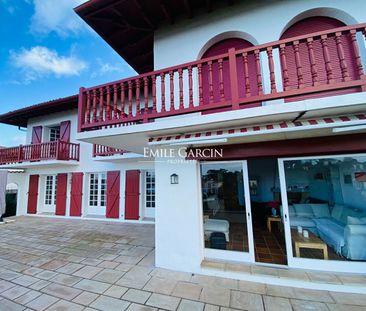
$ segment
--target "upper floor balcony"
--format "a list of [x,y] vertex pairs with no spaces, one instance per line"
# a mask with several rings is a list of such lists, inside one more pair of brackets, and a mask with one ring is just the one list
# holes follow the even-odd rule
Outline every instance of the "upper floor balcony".
[[43,165],[48,163],[50,164],[71,162],[70,164],[79,162],[80,152],[80,144],[77,144],[58,140],[56,141],[26,145],[22,145],[15,147],[6,148],[0,149],[0,165],[3,166],[25,167],[37,165]]
[[363,57],[365,49],[364,38],[366,31],[366,24],[357,24],[285,39],[265,44],[239,49],[230,48],[226,53],[156,71],[90,88],[80,88],[78,127],[79,132],[154,122],[161,118],[194,113],[208,114],[261,106],[266,102],[277,100],[283,103],[297,101],[309,98],[324,97],[366,91],[366,79],[363,67]]

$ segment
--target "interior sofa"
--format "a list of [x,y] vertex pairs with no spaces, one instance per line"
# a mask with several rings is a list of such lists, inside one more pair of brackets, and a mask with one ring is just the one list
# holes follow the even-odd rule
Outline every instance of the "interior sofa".
[[361,210],[343,205],[336,205],[331,208],[326,204],[312,204],[294,204],[289,206],[289,212],[290,226],[293,228],[300,226],[312,232],[323,240],[326,244],[334,249],[336,253],[345,257],[350,260],[366,260],[366,212]]

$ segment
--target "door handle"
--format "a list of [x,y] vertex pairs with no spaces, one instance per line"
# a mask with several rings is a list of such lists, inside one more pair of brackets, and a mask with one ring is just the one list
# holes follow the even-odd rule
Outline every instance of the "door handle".
[[284,214],[284,218],[287,223],[287,214]]
[[251,217],[251,215],[249,211],[248,213],[248,217]]

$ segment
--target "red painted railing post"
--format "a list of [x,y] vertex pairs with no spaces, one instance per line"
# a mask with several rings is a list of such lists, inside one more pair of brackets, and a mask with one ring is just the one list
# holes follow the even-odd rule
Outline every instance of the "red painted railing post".
[[230,76],[231,94],[232,110],[240,109],[239,108],[239,96],[238,87],[237,70],[237,66],[235,50],[234,48],[230,48],[228,52],[229,58],[229,70]]
[[23,149],[22,145],[19,146],[18,155],[18,162],[21,163],[22,161],[22,149]]
[[61,140],[57,140],[56,147],[56,160],[60,160],[60,156],[59,151],[60,153],[60,147],[59,149],[60,145],[59,147],[60,141]]
[[86,88],[82,87],[79,89],[78,106],[78,132],[82,132],[82,128],[85,122],[85,113],[86,109],[85,105],[86,105],[84,93]]

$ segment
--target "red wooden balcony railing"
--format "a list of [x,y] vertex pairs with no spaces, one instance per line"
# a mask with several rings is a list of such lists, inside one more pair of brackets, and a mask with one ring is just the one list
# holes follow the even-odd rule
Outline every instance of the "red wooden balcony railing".
[[259,106],[264,101],[279,99],[290,101],[306,96],[319,97],[366,90],[366,80],[363,69],[360,51],[365,49],[364,40],[366,24],[358,24],[291,38],[239,50],[230,49],[228,53],[156,71],[94,87],[80,89],[78,131],[84,131],[119,126],[126,126],[153,121],[158,118],[195,112],[208,113]]
[[79,161],[80,144],[78,144],[60,141],[49,142],[38,144],[26,145],[22,145],[15,147],[6,148],[0,149],[0,165],[20,163],[30,161],[59,160],[64,160],[68,161],[70,160]]
[[126,153],[128,153],[128,151],[121,149],[109,147],[101,145],[94,144],[93,147],[93,157],[100,156],[105,156],[122,155]]

